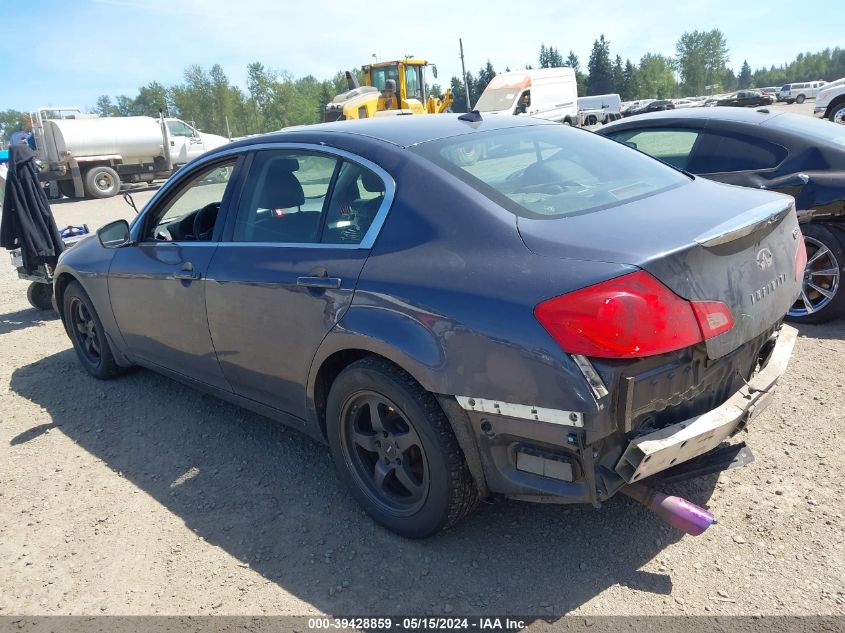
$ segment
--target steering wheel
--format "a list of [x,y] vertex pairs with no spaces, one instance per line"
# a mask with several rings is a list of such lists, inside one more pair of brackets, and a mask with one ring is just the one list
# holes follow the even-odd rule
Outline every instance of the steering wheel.
[[195,241],[206,241],[211,239],[218,211],[220,206],[220,202],[214,202],[209,204],[197,211],[194,217],[192,233]]

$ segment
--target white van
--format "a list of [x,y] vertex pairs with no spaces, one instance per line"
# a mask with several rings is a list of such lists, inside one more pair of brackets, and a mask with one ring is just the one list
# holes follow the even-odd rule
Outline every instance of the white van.
[[581,121],[586,125],[595,125],[599,123],[604,124],[621,118],[621,99],[619,94],[604,94],[577,98],[577,102],[578,110],[581,117]]
[[777,95],[777,101],[785,101],[790,104],[794,102],[801,104],[807,99],[815,99],[820,89],[824,86],[826,82],[818,79],[817,81],[787,84],[783,85]]
[[576,125],[578,120],[577,93],[577,85],[574,69],[567,67],[517,71],[497,74],[488,85],[473,108],[484,114],[503,114],[529,116],[563,123],[569,125]]

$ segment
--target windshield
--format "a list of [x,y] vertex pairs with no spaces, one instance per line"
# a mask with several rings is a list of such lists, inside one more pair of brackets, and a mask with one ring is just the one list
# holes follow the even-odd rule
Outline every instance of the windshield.
[[380,67],[371,69],[372,86],[383,92],[385,89],[387,80],[393,80],[397,91],[399,87],[398,76],[398,67],[394,65],[392,66]]
[[519,89],[512,88],[489,89],[485,90],[475,105],[475,109],[481,112],[492,112],[496,111],[509,110],[514,107],[514,103],[519,93]]
[[465,135],[418,145],[413,150],[439,165],[516,215],[535,218],[556,218],[596,211],[661,192],[689,182],[688,177],[656,160],[616,142],[588,132],[574,130],[558,125],[539,125]]

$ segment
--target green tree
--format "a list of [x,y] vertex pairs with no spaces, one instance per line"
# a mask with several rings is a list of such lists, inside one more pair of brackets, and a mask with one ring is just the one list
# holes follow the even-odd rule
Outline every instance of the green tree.
[[637,98],[654,98],[663,99],[672,97],[675,93],[676,83],[674,72],[674,62],[669,58],[659,54],[648,53],[641,58],[637,75],[638,89]]
[[453,97],[452,110],[455,112],[468,112],[464,82],[462,82],[460,77],[452,76],[450,83],[450,87]]
[[611,92],[621,94],[624,90],[624,68],[621,56],[616,54],[612,70],[613,82],[613,89]]
[[613,71],[613,67],[610,55],[610,44],[602,34],[598,40],[595,40],[591,53],[588,65],[587,90],[588,94],[606,94],[612,92],[614,84]]
[[623,73],[623,87],[620,93],[621,98],[626,101],[637,99],[639,94],[638,79],[638,71],[636,66],[632,63],[630,59],[627,59]]
[[738,88],[738,80],[735,74],[732,69],[727,69],[722,79],[721,84],[723,90],[730,92],[736,91]]
[[473,95],[473,102],[475,102],[480,96],[491,80],[495,77],[496,73],[489,59],[485,66],[479,70],[477,78],[475,81]]
[[704,95],[706,85],[719,84],[724,77],[728,59],[728,50],[725,37],[717,28],[709,31],[694,31],[684,33],[676,44],[676,48],[678,68],[687,94]]
[[586,94],[587,79],[585,75],[580,72],[580,63],[578,58],[571,49],[564,65],[568,67],[572,68],[575,72],[578,89],[578,96],[585,96]]
[[107,95],[101,95],[97,100],[95,111],[99,116],[104,117],[114,116],[116,113],[116,109],[109,96]]
[[539,55],[539,68],[550,68],[549,58],[549,54],[548,50],[542,42],[541,45]]
[[746,59],[742,65],[738,79],[738,89],[745,89],[750,87],[752,82],[752,74],[750,66]]
[[0,111],[0,143],[3,147],[7,146],[10,138],[13,133],[23,129],[24,121],[24,113],[13,109],[9,109],[4,111]]

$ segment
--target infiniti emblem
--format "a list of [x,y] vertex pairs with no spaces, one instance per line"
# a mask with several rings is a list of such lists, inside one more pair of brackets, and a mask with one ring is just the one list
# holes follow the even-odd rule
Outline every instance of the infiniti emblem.
[[756,260],[757,264],[761,270],[765,270],[770,268],[773,262],[773,256],[771,251],[767,248],[763,248],[758,252],[756,256]]

